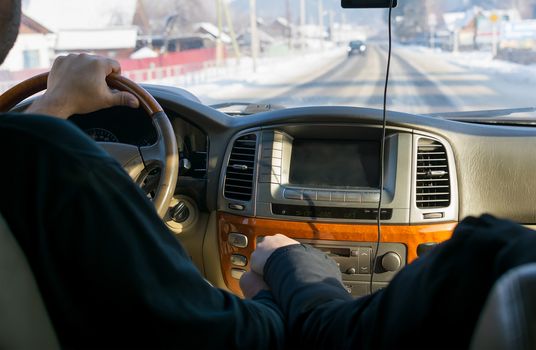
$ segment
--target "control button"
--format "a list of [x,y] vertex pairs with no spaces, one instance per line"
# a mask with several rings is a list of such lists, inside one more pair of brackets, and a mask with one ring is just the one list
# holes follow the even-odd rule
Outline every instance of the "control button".
[[289,199],[298,200],[302,200],[302,190],[292,189],[285,189],[284,194],[284,198]]
[[235,279],[239,280],[246,271],[246,270],[234,268],[232,268],[231,271],[231,276]]
[[187,221],[190,216],[190,211],[188,207],[184,201],[179,201],[179,203],[170,210],[170,215],[173,220],[174,221],[178,223],[183,223]]
[[372,248],[361,247],[359,248],[358,249],[358,258],[359,274],[370,274],[371,272],[371,264]]
[[340,202],[344,202],[345,197],[345,193],[343,192],[331,192],[331,201]]
[[439,244],[434,242],[430,242],[428,243],[423,243],[418,245],[417,250],[417,255],[420,257],[427,253],[433,249]]
[[246,266],[248,261],[246,256],[241,255],[237,254],[233,254],[232,256],[231,254],[230,260],[232,265],[243,267]]
[[347,192],[346,195],[346,202],[354,202],[359,203],[363,200],[362,199],[361,193],[351,192]]
[[381,264],[384,270],[386,271],[393,272],[398,270],[401,266],[401,259],[399,255],[397,253],[393,252],[388,252],[383,256],[381,260]]
[[317,191],[317,199],[323,201],[330,201],[331,199],[331,192],[327,191]]
[[368,202],[375,203],[379,202],[380,198],[380,193],[378,192],[363,192],[362,195],[362,201],[364,202]]
[[303,192],[303,199],[306,200],[316,200],[317,198],[317,191],[307,190]]
[[229,244],[235,247],[240,248],[246,248],[248,245],[248,237],[243,234],[239,233],[230,233],[228,237],[228,240]]
[[351,274],[352,275],[357,273],[356,269],[353,267],[349,268],[346,271],[347,274]]
[[241,211],[245,210],[245,206],[240,204],[234,204],[232,203],[228,205],[229,209],[240,211]]

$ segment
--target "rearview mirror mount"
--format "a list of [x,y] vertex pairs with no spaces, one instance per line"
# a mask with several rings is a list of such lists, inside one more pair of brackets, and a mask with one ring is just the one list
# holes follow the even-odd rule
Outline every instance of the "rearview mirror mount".
[[[341,6],[344,8],[389,8],[391,5],[391,0],[341,0]],[[398,2],[397,0],[392,0],[392,7],[395,8]]]

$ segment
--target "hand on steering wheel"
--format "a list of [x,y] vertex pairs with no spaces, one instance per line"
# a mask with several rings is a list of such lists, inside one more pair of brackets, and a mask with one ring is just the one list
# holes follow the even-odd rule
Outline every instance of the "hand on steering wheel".
[[52,115],[65,119],[74,114],[82,114],[117,105],[141,106],[152,119],[158,135],[158,140],[154,145],[139,148],[135,146],[121,143],[98,143],[104,148],[118,161],[134,180],[138,180],[154,168],[160,168],[160,178],[152,201],[160,217],[164,217],[173,196],[178,177],[179,155],[174,131],[168,118],[159,104],[146,90],[130,80],[119,75],[120,69],[118,62],[109,59],[82,54],[58,58],[54,64],[51,73],[44,73],[24,81],[10,89],[0,96],[0,112],[7,112],[28,97],[48,88],[47,92],[29,108],[27,112]]

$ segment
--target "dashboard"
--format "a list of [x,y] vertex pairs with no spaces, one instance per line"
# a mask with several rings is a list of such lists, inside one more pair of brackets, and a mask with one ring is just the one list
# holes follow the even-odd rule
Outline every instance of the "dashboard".
[[[187,207],[191,222],[178,222],[171,213],[164,220],[187,249],[196,265],[214,285],[240,294],[238,279],[249,267],[249,259],[257,241],[267,235],[282,233],[323,250],[338,262],[347,290],[357,297],[386,286],[401,268],[451,236],[456,224],[466,216],[489,213],[529,225],[536,224],[536,187],[529,179],[536,171],[536,129],[528,127],[498,126],[463,123],[440,118],[389,112],[385,150],[381,155],[381,110],[347,107],[308,107],[276,110],[243,116],[229,115],[205,105],[183,90],[169,87],[145,86],[164,108],[175,130],[181,157],[180,178],[170,213]],[[71,120],[97,141],[130,143],[139,147],[153,143],[157,138],[150,120],[141,111],[124,108],[114,108],[87,116],[76,116]],[[379,246],[376,219],[379,214],[383,222]],[[379,180],[382,161],[384,189],[381,193]],[[380,195],[383,209],[378,213]]]

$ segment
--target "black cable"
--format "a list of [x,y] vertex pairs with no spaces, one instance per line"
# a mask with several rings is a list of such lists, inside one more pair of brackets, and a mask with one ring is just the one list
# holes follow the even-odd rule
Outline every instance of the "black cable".
[[370,293],[373,293],[373,283],[374,273],[376,269],[379,247],[381,240],[381,211],[384,187],[385,157],[386,129],[387,113],[387,96],[391,61],[392,39],[392,25],[391,21],[393,4],[394,0],[390,0],[388,19],[388,53],[387,66],[384,90],[383,103],[382,139],[380,153],[381,160],[380,169],[380,192],[377,215],[377,240],[373,260],[370,282]]

